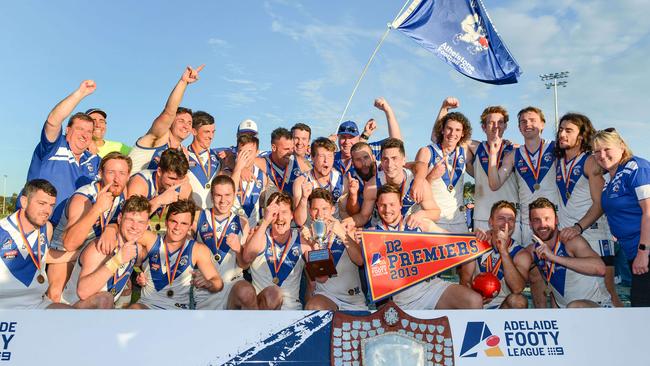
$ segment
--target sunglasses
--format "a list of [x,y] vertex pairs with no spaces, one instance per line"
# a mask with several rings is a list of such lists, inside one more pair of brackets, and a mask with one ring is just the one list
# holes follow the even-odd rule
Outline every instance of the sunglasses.
[[600,132],[606,132],[608,133],[617,132],[615,128],[614,127],[610,127],[599,131]]
[[356,128],[352,126],[347,126],[339,128],[338,132],[339,134],[344,133],[358,133],[357,128]]

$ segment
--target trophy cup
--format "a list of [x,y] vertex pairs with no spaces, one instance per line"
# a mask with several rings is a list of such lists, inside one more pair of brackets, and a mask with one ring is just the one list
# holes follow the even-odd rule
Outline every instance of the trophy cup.
[[311,230],[316,241],[316,249],[312,250],[307,253],[306,270],[311,280],[315,280],[316,277],[325,276],[330,277],[337,274],[332,254],[326,241],[327,231],[327,225],[322,219],[315,219],[311,226]]

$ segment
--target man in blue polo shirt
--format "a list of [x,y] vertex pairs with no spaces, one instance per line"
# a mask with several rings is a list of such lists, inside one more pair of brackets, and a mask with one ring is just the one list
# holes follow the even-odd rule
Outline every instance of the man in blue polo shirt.
[[35,179],[46,179],[55,187],[57,192],[55,209],[50,220],[56,227],[67,200],[77,188],[89,183],[95,178],[100,159],[97,155],[93,154],[87,150],[92,140],[92,136],[94,123],[92,118],[83,113],[76,113],[69,118],[64,135],[62,126],[64,119],[69,116],[82,99],[94,92],[96,88],[95,82],[91,80],[84,80],[76,90],[56,105],[47,117],[42,130],[40,140],[34,151],[28,172],[27,181]]

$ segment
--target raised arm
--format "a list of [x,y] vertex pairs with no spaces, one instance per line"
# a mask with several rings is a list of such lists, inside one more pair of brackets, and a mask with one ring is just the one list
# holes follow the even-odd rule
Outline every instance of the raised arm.
[[266,232],[269,226],[274,222],[277,217],[279,207],[277,203],[277,198],[266,207],[263,219],[259,223],[258,227],[252,235],[248,239],[244,246],[242,259],[246,265],[250,265],[253,261],[264,249],[266,245]]
[[77,287],[77,293],[80,299],[84,300],[101,291],[109,279],[113,276],[120,266],[132,260],[136,255],[138,245],[134,242],[125,243],[115,255],[111,256],[102,255],[97,247],[97,240],[88,246],[83,252],[80,260],[81,270]]
[[431,135],[431,142],[436,143],[437,141],[435,131],[435,123],[442,118],[447,115],[450,109],[454,109],[459,107],[460,103],[458,99],[453,97],[447,97],[442,103],[433,125]]
[[488,142],[490,148],[488,168],[488,178],[490,189],[494,191],[498,190],[505,182],[513,171],[515,150],[511,151],[506,156],[505,154],[500,169],[497,164],[499,147],[501,143],[501,139],[497,137],[493,140]]
[[378,109],[384,112],[386,117],[388,128],[389,137],[396,138],[401,140],[402,138],[399,124],[396,118],[393,110],[389,103],[382,97],[380,97],[374,100],[374,106]]
[[312,183],[307,180],[305,176],[301,176],[296,179],[293,186],[293,190],[294,216],[294,220],[296,225],[300,226],[304,225],[307,220],[308,216],[308,199],[313,189]]
[[68,251],[72,251],[76,250],[82,246],[93,226],[103,215],[106,211],[110,210],[113,204],[114,198],[112,194],[109,190],[111,183],[100,190],[95,203],[93,205],[88,198],[82,195],[78,194],[73,195],[66,209],[68,210],[68,222],[62,238],[64,247]]
[[175,118],[177,110],[183,98],[187,85],[191,84],[198,80],[199,76],[199,72],[203,69],[205,65],[202,65],[194,69],[188,65],[179,80],[173,89],[166,102],[164,109],[160,114],[153,122],[149,130],[145,136],[151,139],[150,143],[153,144],[155,140],[159,139],[167,134]]
[[86,80],[81,83],[78,89],[73,92],[55,106],[49,114],[45,123],[44,130],[48,141],[53,142],[56,140],[60,133],[63,122],[72,112],[77,106],[81,100],[95,91],[96,85],[94,81],[90,80]]

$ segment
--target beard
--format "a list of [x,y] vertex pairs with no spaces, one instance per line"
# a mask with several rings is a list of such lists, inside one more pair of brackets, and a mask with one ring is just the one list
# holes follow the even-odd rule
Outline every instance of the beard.
[[372,164],[369,168],[367,173],[364,174],[361,170],[356,170],[356,172],[363,181],[366,182],[370,180],[371,178],[375,176],[376,172],[376,165],[374,164]]

